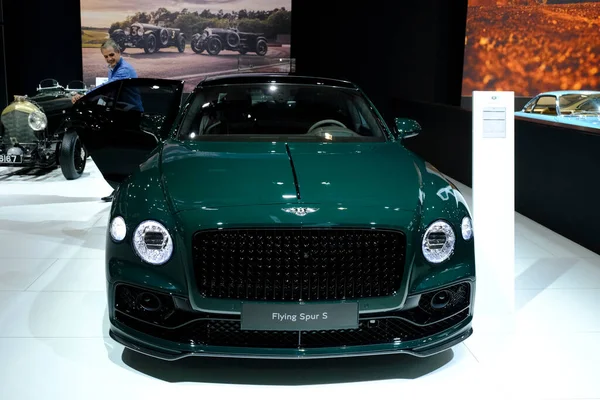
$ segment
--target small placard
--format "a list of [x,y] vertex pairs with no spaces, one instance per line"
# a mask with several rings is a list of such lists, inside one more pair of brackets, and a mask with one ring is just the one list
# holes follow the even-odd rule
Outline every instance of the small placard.
[[296,304],[274,303],[242,303],[241,330],[290,331],[329,330],[346,329],[358,329],[358,303],[347,303],[319,304]]
[[506,107],[487,107],[483,109],[483,138],[506,138]]

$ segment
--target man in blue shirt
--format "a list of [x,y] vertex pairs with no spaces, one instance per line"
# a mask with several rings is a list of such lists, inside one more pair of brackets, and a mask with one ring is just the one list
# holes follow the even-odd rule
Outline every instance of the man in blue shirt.
[[[132,65],[122,58],[119,46],[111,39],[109,39],[101,45],[101,52],[105,59],[108,65],[108,81],[88,91],[86,95],[92,92],[107,83],[122,79],[137,78],[137,74]],[[141,96],[136,88],[127,87],[120,93],[119,103],[127,103],[132,105],[131,111],[137,111],[130,114],[130,122],[135,121],[140,118],[135,118],[136,114],[140,117],[143,110]],[[112,201],[114,194],[114,190],[110,195],[102,198],[103,201]],[[83,96],[78,94],[72,97],[73,104]]]
[[[101,52],[105,59],[108,65],[108,80],[102,84],[97,86],[86,93],[89,93],[110,82],[122,79],[133,78],[138,78],[137,73],[131,64],[121,57],[120,48],[114,40],[109,39],[101,45]],[[143,111],[141,100],[139,93],[134,92],[130,87],[128,90],[122,94],[123,100],[135,105],[135,109],[138,111]],[[83,95],[75,95],[72,99],[73,104],[83,96]]]

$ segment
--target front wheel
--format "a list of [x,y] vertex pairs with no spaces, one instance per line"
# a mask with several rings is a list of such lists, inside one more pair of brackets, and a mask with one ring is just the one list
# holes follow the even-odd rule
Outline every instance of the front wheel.
[[265,56],[268,50],[268,46],[266,41],[263,39],[259,39],[256,44],[256,54],[260,56]]
[[83,146],[76,132],[72,131],[64,133],[59,155],[59,163],[64,177],[68,180],[78,179],[82,174],[85,168],[87,159],[87,152]]
[[200,54],[204,51],[204,49],[202,45],[201,39],[199,34],[194,34],[191,39],[190,44],[191,49],[195,52],[195,53]]
[[178,50],[181,54],[182,53],[185,51],[186,42],[184,37],[180,37],[178,41]]
[[147,37],[145,41],[144,49],[145,53],[150,54],[151,54],[155,53],[158,49],[156,36],[152,33],[150,33]]
[[207,48],[207,52],[211,55],[218,55],[222,49],[222,45],[221,40],[217,37],[210,37],[208,40]]

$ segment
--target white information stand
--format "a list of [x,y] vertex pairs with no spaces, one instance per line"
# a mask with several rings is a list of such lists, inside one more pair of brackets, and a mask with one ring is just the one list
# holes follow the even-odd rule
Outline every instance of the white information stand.
[[479,319],[486,322],[484,328],[505,330],[514,328],[514,242],[514,215],[515,211],[514,198],[514,92],[503,92],[475,91],[473,95],[473,163],[473,186],[473,223],[477,277],[475,308],[475,321]]

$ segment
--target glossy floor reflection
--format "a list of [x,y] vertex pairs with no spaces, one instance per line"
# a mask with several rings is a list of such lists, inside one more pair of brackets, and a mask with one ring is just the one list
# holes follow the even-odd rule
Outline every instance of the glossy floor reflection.
[[[0,399],[66,399],[197,398],[283,398],[288,399],[325,398],[364,399],[369,397],[491,399],[551,399],[600,398],[600,382],[597,365],[600,358],[600,257],[520,215],[515,215],[515,329],[502,329],[486,318],[486,309],[476,308],[475,335],[450,351],[428,359],[394,356],[326,360],[268,361],[217,359],[190,359],[172,363],[157,361],[128,351],[108,337],[104,275],[104,237],[110,204],[99,200],[112,191],[91,163],[82,179],[66,182],[58,169],[47,175],[0,170],[0,352]],[[472,191],[459,185],[469,202]]]

